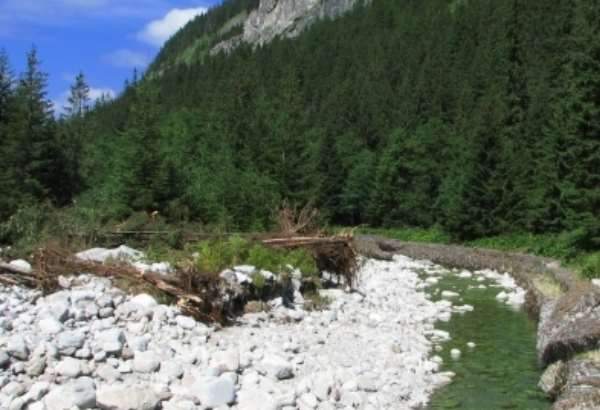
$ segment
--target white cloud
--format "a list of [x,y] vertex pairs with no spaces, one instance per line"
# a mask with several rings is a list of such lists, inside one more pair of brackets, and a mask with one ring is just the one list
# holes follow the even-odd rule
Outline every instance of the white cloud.
[[203,7],[198,7],[196,8],[179,9],[177,8],[171,10],[161,19],[152,21],[138,34],[138,38],[143,41],[152,45],[160,47],[167,40],[181,28],[196,16],[206,13],[207,8]]
[[117,67],[130,68],[136,68],[140,69],[144,68],[149,64],[150,60],[149,56],[141,52],[134,51],[129,49],[121,49],[104,56],[104,61],[105,61]]

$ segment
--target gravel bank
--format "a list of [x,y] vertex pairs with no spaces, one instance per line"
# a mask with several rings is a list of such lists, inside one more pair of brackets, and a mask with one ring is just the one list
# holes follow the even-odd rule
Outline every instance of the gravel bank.
[[294,309],[283,307],[280,299],[273,300],[270,313],[254,313],[243,316],[238,325],[220,331],[179,314],[178,308],[159,305],[148,295],[129,296],[111,286],[108,280],[85,276],[60,281],[66,289],[45,297],[36,292],[19,288],[0,288],[0,408],[42,410],[101,409],[143,410],[158,409],[176,410],[201,409],[325,409],[348,408],[375,409],[408,409],[421,407],[435,389],[450,382],[452,375],[438,372],[439,358],[430,356],[434,346],[449,337],[446,333],[434,330],[434,323],[458,311],[449,300],[430,301],[423,290],[428,284],[417,275],[418,270],[430,271],[433,275],[440,270],[428,263],[397,257],[390,261],[365,260],[360,271],[359,292],[348,293],[338,290],[325,290],[322,295],[331,299],[330,307],[324,312],[308,312],[302,309],[302,301],[298,299]]

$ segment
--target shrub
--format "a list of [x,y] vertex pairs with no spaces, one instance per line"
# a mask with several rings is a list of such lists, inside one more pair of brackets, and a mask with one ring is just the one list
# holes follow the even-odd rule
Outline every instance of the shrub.
[[283,252],[274,249],[270,249],[260,244],[256,244],[250,248],[247,258],[245,259],[245,263],[264,269],[275,272],[279,272],[285,265],[285,261],[283,256]]
[[584,258],[582,265],[581,272],[582,276],[589,279],[600,278],[600,251],[595,253],[591,254]]
[[318,276],[319,272],[315,263],[314,259],[309,251],[305,249],[297,249],[288,252],[286,256],[286,261],[285,265],[290,265],[298,269],[302,272],[303,277],[313,277]]
[[249,252],[249,245],[248,241],[239,236],[235,235],[226,240],[216,240],[200,242],[198,251],[199,255],[197,265],[202,271],[214,273],[219,272],[226,268],[242,263],[246,259]]

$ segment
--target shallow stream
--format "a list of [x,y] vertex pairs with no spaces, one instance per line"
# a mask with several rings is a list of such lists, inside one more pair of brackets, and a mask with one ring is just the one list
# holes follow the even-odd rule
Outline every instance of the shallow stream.
[[[550,408],[550,404],[541,391],[536,388],[541,372],[536,357],[536,325],[524,312],[497,300],[495,296],[503,290],[488,279],[461,278],[454,274],[442,275],[438,284],[428,287],[433,300],[440,300],[442,290],[449,290],[461,294],[452,302],[456,305],[470,305],[474,307],[474,311],[453,315],[448,322],[440,321],[436,327],[450,333],[451,340],[442,344],[443,351],[435,353],[445,360],[440,370],[454,372],[456,375],[451,383],[433,395],[428,410],[451,409],[475,410],[514,409],[533,410]],[[453,359],[450,353],[452,349],[459,349],[462,353],[459,359]],[[470,341],[477,345],[473,348],[466,346]]]

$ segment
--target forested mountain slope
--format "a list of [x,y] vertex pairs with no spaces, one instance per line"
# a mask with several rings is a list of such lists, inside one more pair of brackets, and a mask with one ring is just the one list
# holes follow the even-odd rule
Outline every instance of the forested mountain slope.
[[[107,216],[123,217],[135,211],[156,209],[172,220],[190,219],[244,229],[263,227],[268,223],[271,210],[285,198],[298,203],[314,201],[334,224],[440,226],[462,239],[515,231],[543,232],[584,229],[586,240],[596,237],[600,208],[600,7],[596,0],[375,0],[369,4],[360,3],[339,19],[318,21],[294,39],[277,39],[263,46],[242,43],[230,53],[207,54],[211,47],[233,34],[240,35],[239,28],[216,39],[218,30],[231,19],[256,9],[257,1],[232,1],[191,23],[167,43],[144,80],[134,81],[119,99],[96,108],[81,121],[76,135],[82,144],[78,168],[81,181],[70,187],[80,206],[100,207]],[[202,53],[180,65],[176,62],[201,38],[210,38]]]

